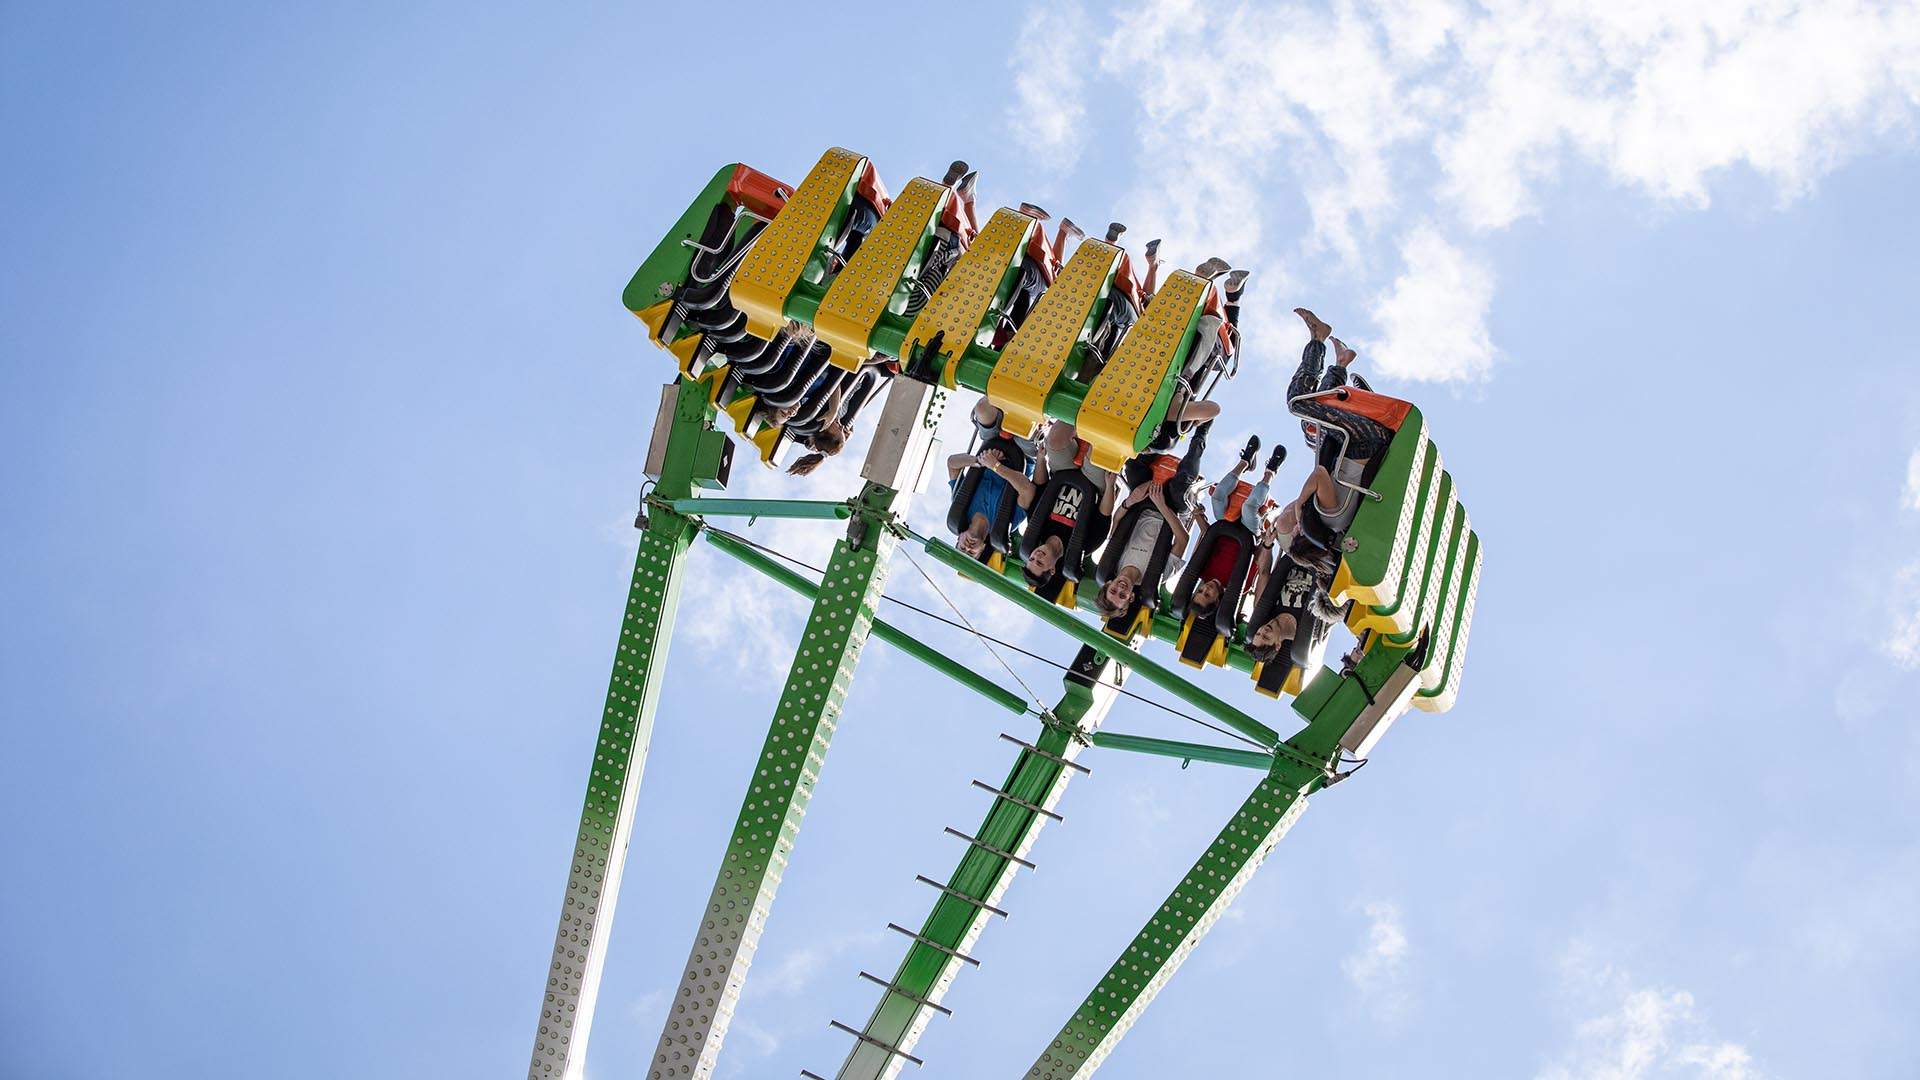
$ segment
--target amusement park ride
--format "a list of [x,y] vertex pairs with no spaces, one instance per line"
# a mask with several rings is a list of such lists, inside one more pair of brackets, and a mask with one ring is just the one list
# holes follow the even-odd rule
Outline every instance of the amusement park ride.
[[[1089,621],[1071,609],[1093,607],[1093,589],[1036,596],[1001,549],[980,560],[907,527],[905,505],[941,464],[934,433],[949,392],[964,386],[1001,407],[1008,434],[1026,437],[1047,416],[1074,423],[1093,463],[1110,470],[1149,447],[1179,395],[1204,398],[1221,371],[1215,284],[1178,271],[1143,305],[1124,250],[1090,238],[1054,267],[1035,216],[1002,208],[976,228],[968,192],[918,177],[891,199],[866,157],[833,148],[796,189],[741,164],[722,167],[634,275],[623,299],[679,366],[660,403],[646,468],[651,487],[528,1073],[531,1080],[581,1076],[688,548],[698,537],[812,600],[811,610],[650,1066],[650,1078],[708,1077],[714,1068],[866,639],[873,635],[1011,712],[1039,715],[1026,739],[1001,735],[1018,753],[998,785],[975,781],[993,800],[977,829],[949,878],[922,878],[933,906],[917,929],[894,924],[906,953],[889,977],[862,972],[879,999],[862,1026],[832,1022],[851,1040],[838,1079],[891,1077],[915,1058],[913,1048],[984,931],[1030,850],[1089,746],[1248,767],[1260,774],[1252,792],[1029,1069],[1029,1078],[1087,1077],[1100,1065],[1320,789],[1345,778],[1407,707],[1444,712],[1457,697],[1480,572],[1480,544],[1417,406],[1354,388],[1307,395],[1354,414],[1391,419],[1393,440],[1348,490],[1357,502],[1329,591],[1360,643],[1337,670],[1320,664],[1326,644],[1256,663],[1225,599],[1215,620],[1168,601],[1114,620]],[[1044,710],[877,617],[888,560],[906,543],[1029,612],[1079,645],[1058,703]],[[887,388],[857,494],[843,502],[724,499],[736,442],[773,464],[860,380]],[[1251,744],[1247,749],[1103,733],[1099,728],[1129,674],[1147,680]],[[731,516],[809,518],[846,523],[818,582],[708,521]],[[1151,638],[1175,644],[1185,665],[1247,671],[1267,696],[1291,695],[1296,730],[1287,736],[1141,651]]]

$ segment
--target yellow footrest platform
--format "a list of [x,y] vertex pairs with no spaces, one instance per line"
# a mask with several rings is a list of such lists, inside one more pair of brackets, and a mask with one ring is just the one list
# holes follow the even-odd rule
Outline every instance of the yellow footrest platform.
[[1036,303],[1016,335],[1007,343],[987,383],[986,397],[1005,412],[1004,429],[1013,434],[1030,438],[1044,415],[1045,400],[1059,378],[1076,344],[1086,336],[1094,309],[1111,280],[1122,252],[1115,246],[1089,239],[1083,241],[1049,288]]
[[[1020,263],[1020,257],[1039,222],[1024,214],[1003,208],[996,211],[919,313],[902,346],[902,358],[940,334],[945,352],[957,360],[968,345],[979,343],[993,302]],[[948,363],[942,370],[942,382],[948,389],[956,386],[956,364]]]
[[784,307],[802,273],[822,244],[839,211],[848,204],[867,158],[836,147],[822,157],[770,225],[765,228],[741,262],[730,285],[730,298],[734,307],[746,315],[749,334],[768,339],[784,320]]
[[833,364],[848,371],[856,371],[870,354],[869,337],[906,276],[917,273],[934,225],[953,194],[950,188],[916,177],[893,203],[830,286],[812,321],[819,338],[831,346]]
[[1079,437],[1091,445],[1091,461],[1100,468],[1116,472],[1144,445],[1143,432],[1160,424],[1171,397],[1172,384],[1168,376],[1183,359],[1182,349],[1210,286],[1203,278],[1177,270],[1153,297],[1140,320],[1128,332],[1088,390],[1076,421]]

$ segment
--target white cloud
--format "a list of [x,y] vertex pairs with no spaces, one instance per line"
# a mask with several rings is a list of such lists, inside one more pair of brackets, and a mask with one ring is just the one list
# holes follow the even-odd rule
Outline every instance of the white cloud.
[[1464,254],[1431,225],[1418,225],[1400,243],[1404,270],[1372,304],[1371,314],[1382,335],[1372,352],[1376,367],[1383,376],[1405,380],[1467,382],[1488,378],[1498,355],[1485,324],[1493,295],[1494,277],[1489,269]]
[[1363,911],[1368,921],[1366,932],[1357,949],[1343,960],[1342,967],[1348,979],[1360,993],[1370,1012],[1383,1021],[1394,1021],[1404,1014],[1408,999],[1405,983],[1405,974],[1409,951],[1409,942],[1398,906],[1389,902],[1377,901],[1364,904]]
[[[1686,4],[1593,5],[1574,0],[1337,0],[1325,11],[1294,3],[1202,4],[1194,0],[1146,0],[1116,15],[1102,51],[1102,69],[1117,91],[1087,96],[1095,105],[1130,100],[1134,115],[1113,117],[1113,126],[1136,131],[1139,176],[1122,200],[1123,216],[1167,240],[1179,263],[1213,253],[1287,278],[1290,259],[1331,253],[1337,262],[1310,275],[1324,289],[1328,269],[1382,295],[1371,315],[1409,330],[1443,331],[1447,344],[1425,350],[1381,321],[1383,371],[1394,376],[1473,382],[1487,377],[1498,355],[1484,329],[1492,276],[1460,253],[1461,239],[1537,213],[1541,188],[1574,164],[1593,164],[1620,187],[1680,209],[1705,207],[1718,176],[1741,166],[1771,182],[1784,202],[1805,193],[1822,176],[1890,131],[1910,129],[1920,97],[1920,6],[1907,3],[1796,4],[1781,0],[1715,0]],[[1418,253],[1472,303],[1450,324],[1414,318],[1447,293],[1418,285]],[[1292,237],[1297,198],[1307,213],[1305,235]],[[1394,246],[1408,273],[1387,285]]]
[[1895,573],[1890,599],[1893,612],[1892,632],[1883,643],[1882,648],[1901,668],[1920,671],[1920,561],[1904,567]]
[[804,993],[827,968],[828,963],[850,950],[876,946],[886,939],[880,932],[862,932],[846,935],[816,944],[802,946],[786,953],[771,965],[761,964],[756,967],[746,985],[745,994],[751,997],[797,997]]
[[[809,603],[797,594],[761,576],[718,551],[697,549],[684,586],[680,633],[708,658],[726,661],[739,674],[763,685],[783,683]],[[807,477],[795,477],[761,465],[750,446],[737,445],[728,497],[841,501],[860,489],[859,466],[865,455],[865,444],[851,445]],[[709,524],[816,567],[825,568],[835,540],[844,535],[844,526],[832,522],[778,519],[713,518]],[[800,570],[807,578],[818,579],[811,571]],[[690,608],[684,601],[699,601]]]
[[1537,1080],[1654,1080],[1658,1078],[1700,1078],[1704,1080],[1759,1080],[1763,1076],[1745,1046],[1719,1038],[1698,1013],[1694,996],[1683,990],[1634,985],[1625,973],[1595,962],[1590,950],[1576,946],[1563,968],[1568,990],[1587,1008],[1601,1011],[1578,1023],[1567,1047],[1558,1060],[1537,1074]]
[[1014,75],[1015,101],[1005,117],[1014,139],[1045,167],[1058,173],[1070,170],[1077,162],[1085,141],[1085,80],[1074,58],[1075,45],[1091,36],[1085,13],[1077,3],[1044,6],[1025,19],[1009,63]]
[[[1901,668],[1920,671],[1920,560],[1908,564],[1894,572],[1891,587],[1887,590],[1886,599],[1891,615],[1891,631],[1881,643],[1881,650]],[[1920,511],[1920,449],[1916,449],[1909,457],[1900,505],[1907,510]]]

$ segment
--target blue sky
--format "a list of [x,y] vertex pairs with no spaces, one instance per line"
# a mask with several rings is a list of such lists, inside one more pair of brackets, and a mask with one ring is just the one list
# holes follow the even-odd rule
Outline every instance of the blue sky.
[[[16,1076],[511,1076],[526,1059],[633,545],[630,521],[652,403],[669,367],[617,300],[627,276],[716,166],[736,159],[796,179],[833,143],[871,155],[894,187],[959,155],[981,167],[983,203],[1035,201],[1094,226],[1116,215],[1187,263],[1215,251],[1255,270],[1243,370],[1223,426],[1284,437],[1280,390],[1303,336],[1285,309],[1308,302],[1354,340],[1378,386],[1422,403],[1489,549],[1464,693],[1454,713],[1403,720],[1360,778],[1322,796],[1105,1067],[1102,1076],[1909,1077],[1919,1070],[1920,740],[1908,702],[1920,688],[1920,338],[1914,322],[1920,19],[1910,8],[1727,1],[1681,11],[1407,3],[1232,7],[1148,0],[1118,9],[990,4],[941,18],[870,4],[814,19],[787,8],[583,8],[6,5],[0,12],[0,494],[0,1073]],[[944,874],[986,803],[966,782],[1004,771],[1010,724],[878,646],[866,656],[721,1065],[728,1077],[831,1071],[871,1000],[856,970],[887,970],[928,899],[913,874]],[[1004,1076],[1024,1069],[1252,784],[1251,773],[1094,751],[979,953],[920,1046],[930,1076]],[[642,1075],[803,613],[699,548],[641,800],[588,1075]],[[975,618],[1064,659],[1071,653],[989,597],[938,579]],[[852,491],[852,455],[800,485],[743,469],[743,493]],[[1194,738],[1182,722],[1133,702],[1109,729]],[[790,525],[754,533],[807,557],[828,538]],[[933,627],[927,636],[984,667],[978,646]],[[903,560],[889,591],[929,597]],[[1208,684],[1254,704],[1235,675]]]

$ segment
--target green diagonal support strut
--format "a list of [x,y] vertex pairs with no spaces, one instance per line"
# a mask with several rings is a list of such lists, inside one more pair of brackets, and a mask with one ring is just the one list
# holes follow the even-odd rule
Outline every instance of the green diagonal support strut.
[[[531,1080],[561,1080],[581,1075],[634,816],[634,808],[655,717],[686,553],[695,533],[691,522],[675,514],[658,514],[641,537],[596,745],[588,790],[581,816],[528,1075]],[[697,443],[713,417],[704,390],[685,382],[676,395],[672,435],[657,490],[668,497],[690,494]]]
[[838,1073],[837,1080],[875,1080],[895,1075],[937,1010],[938,1005],[997,908],[1020,865],[1005,855],[1024,859],[1075,769],[1061,762],[1073,760],[1081,745],[1068,731],[1094,732],[1113,706],[1124,669],[1086,649],[1066,679],[1065,693],[1054,711],[1061,724],[1043,727],[1032,749],[1021,750],[973,837],[980,843],[969,844],[908,949]]
[[[900,650],[984,697],[1000,707],[1014,713],[1024,713],[1027,709],[1027,699],[996,684],[893,625],[876,618],[871,627],[872,636]],[[712,545],[779,583],[811,599],[817,597],[818,587],[804,576],[728,534],[709,529],[704,534]]]
[[979,583],[1107,658],[1119,661],[1145,679],[1261,746],[1270,747],[1281,741],[1274,730],[1154,660],[1136,654],[1136,649],[1026,589],[940,540],[916,537],[932,556],[964,576]]
[[1282,757],[1255,789],[1027,1073],[1028,1080],[1077,1080],[1093,1074],[1305,809],[1307,795],[1324,781],[1321,771]]
[[871,628],[888,561],[898,541],[891,529],[895,490],[869,482],[857,500],[849,536],[837,542],[818,591],[699,928],[648,1073],[652,1080],[710,1077],[830,743],[857,660]]

